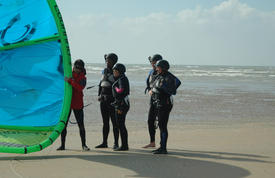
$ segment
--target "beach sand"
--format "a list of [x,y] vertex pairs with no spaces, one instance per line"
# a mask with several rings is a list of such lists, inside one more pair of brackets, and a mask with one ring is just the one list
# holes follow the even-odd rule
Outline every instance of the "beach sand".
[[[275,175],[275,122],[261,123],[218,125],[185,124],[179,121],[175,122],[171,121],[169,124],[168,155],[153,155],[150,149],[140,148],[149,142],[149,138],[146,123],[127,121],[129,136],[129,142],[130,150],[125,152],[115,152],[111,149],[113,141],[113,136],[110,132],[109,139],[109,148],[105,149],[94,149],[94,146],[101,142],[102,137],[100,124],[90,125],[86,126],[87,134],[87,144],[92,150],[88,152],[81,151],[80,143],[80,139],[77,126],[73,125],[69,125],[66,148],[66,151],[55,151],[60,143],[60,138],[51,146],[40,152],[25,155],[5,154],[1,154],[0,159],[0,178],[15,178],[19,177],[30,178],[35,178],[54,177],[58,178],[113,177],[132,177],[173,178],[177,177],[196,178],[239,178],[243,177],[256,178],[273,178]],[[156,139],[159,143],[159,130]]]

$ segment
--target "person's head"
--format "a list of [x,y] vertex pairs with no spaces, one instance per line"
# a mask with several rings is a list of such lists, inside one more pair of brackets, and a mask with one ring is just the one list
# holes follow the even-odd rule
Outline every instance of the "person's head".
[[159,60],[156,64],[156,69],[159,74],[164,73],[168,71],[170,67],[169,62],[165,60]]
[[77,59],[74,63],[73,71],[78,73],[83,72],[85,72],[85,62],[84,64],[83,60],[79,59]]
[[126,68],[123,64],[119,63],[118,63],[113,67],[113,71],[114,77],[118,77],[126,72]]
[[107,68],[108,68],[112,69],[115,64],[116,64],[118,60],[118,56],[114,53],[108,53],[110,54],[105,54],[104,56],[105,62],[107,66]]
[[156,69],[155,65],[157,62],[158,61],[163,59],[161,55],[159,54],[154,54],[156,55],[151,56],[153,57],[149,56],[148,59],[150,62],[154,70],[155,69]]

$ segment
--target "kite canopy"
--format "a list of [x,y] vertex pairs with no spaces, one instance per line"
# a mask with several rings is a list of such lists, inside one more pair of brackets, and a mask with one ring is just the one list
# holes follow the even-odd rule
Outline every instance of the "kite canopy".
[[64,80],[64,76],[71,77],[71,63],[69,47],[64,26],[61,15],[54,0],[0,0],[0,152],[15,153],[28,153],[42,150],[53,143],[62,131],[67,120],[70,107],[72,89]]

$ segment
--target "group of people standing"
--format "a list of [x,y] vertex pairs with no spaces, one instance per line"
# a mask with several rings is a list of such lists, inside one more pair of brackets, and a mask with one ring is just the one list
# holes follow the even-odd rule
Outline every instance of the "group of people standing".
[[[102,77],[99,84],[98,97],[103,123],[103,139],[102,143],[96,146],[95,149],[104,148],[108,148],[108,137],[110,129],[109,121],[112,121],[114,140],[113,151],[125,151],[129,150],[128,141],[128,134],[125,122],[127,113],[130,107],[130,104],[128,96],[130,93],[130,87],[128,78],[125,74],[126,68],[123,64],[117,63],[118,59],[117,55],[113,53],[105,54],[104,56],[106,67],[102,72]],[[170,112],[173,106],[173,102],[172,95],[175,95],[177,89],[181,83],[180,80],[168,71],[170,67],[168,61],[162,59],[161,55],[157,54],[149,58],[152,68],[146,81],[147,86],[145,90],[151,96],[150,101],[150,107],[148,117],[148,124],[150,139],[150,143],[142,148],[155,147],[155,131],[158,125],[160,132],[160,147],[152,152],[155,154],[167,154],[167,145],[168,133],[167,126]],[[82,145],[82,150],[87,151],[91,149],[86,145],[86,140],[84,124],[83,103],[83,90],[86,85],[86,72],[84,63],[80,58],[74,62],[72,78],[65,78],[65,81],[72,85],[73,89],[71,108],[73,111],[79,128]],[[68,120],[61,134],[61,146],[56,150],[65,150],[65,140],[67,132],[66,127],[67,129]],[[119,148],[119,134],[121,139],[121,145]],[[156,126],[156,120],[158,123]]]

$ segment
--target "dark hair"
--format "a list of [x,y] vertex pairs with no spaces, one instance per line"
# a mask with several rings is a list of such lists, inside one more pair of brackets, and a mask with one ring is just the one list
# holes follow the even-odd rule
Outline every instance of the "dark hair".
[[79,59],[77,59],[74,63],[74,67],[81,70],[85,75],[86,73],[85,64],[83,60]]

